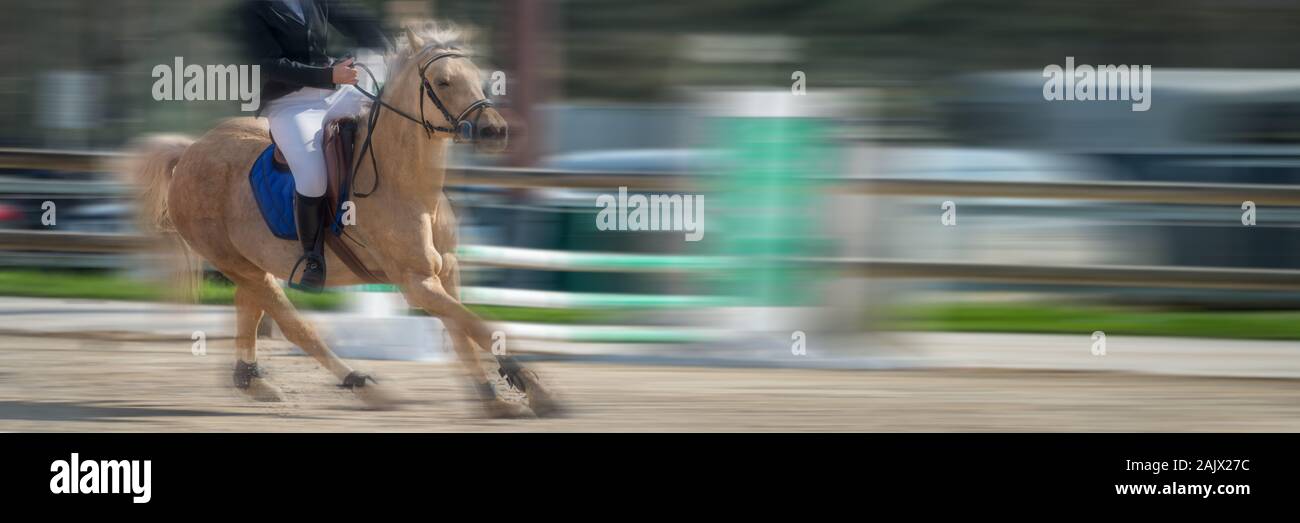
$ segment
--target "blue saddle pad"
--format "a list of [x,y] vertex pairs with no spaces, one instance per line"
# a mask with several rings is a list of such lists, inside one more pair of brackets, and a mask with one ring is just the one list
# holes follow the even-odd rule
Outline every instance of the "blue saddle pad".
[[249,175],[252,192],[267,226],[276,237],[288,240],[298,239],[295,220],[294,205],[295,183],[290,171],[276,169],[273,159],[276,145],[270,145],[255,161]]
[[[296,226],[295,203],[295,183],[291,171],[276,169],[274,161],[275,144],[272,144],[260,155],[251,168],[249,178],[252,192],[267,226],[276,237],[288,240],[298,240]],[[334,214],[335,218],[329,229],[337,236],[342,234],[343,207],[347,199],[339,202]]]

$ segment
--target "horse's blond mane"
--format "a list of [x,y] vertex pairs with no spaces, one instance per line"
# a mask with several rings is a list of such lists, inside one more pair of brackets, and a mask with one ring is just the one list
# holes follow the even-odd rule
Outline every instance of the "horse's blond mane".
[[387,59],[390,71],[399,71],[411,59],[432,50],[443,49],[456,49],[469,54],[471,53],[470,45],[473,34],[473,30],[463,29],[451,23],[442,23],[432,20],[412,20],[401,24],[423,41],[423,45],[417,49],[412,49],[404,32],[398,35],[396,49]]

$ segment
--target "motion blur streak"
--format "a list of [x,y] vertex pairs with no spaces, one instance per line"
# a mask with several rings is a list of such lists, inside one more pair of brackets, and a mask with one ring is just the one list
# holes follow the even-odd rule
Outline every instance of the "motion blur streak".
[[[506,154],[489,157],[468,144],[451,145],[449,194],[460,220],[463,298],[579,407],[575,416],[525,426],[543,430],[1300,430],[1300,288],[1300,205],[1300,43],[1293,37],[1300,4],[1278,1],[962,0],[659,0],[368,0],[391,34],[404,26],[453,23],[474,33],[471,57],[510,134]],[[233,361],[232,287],[209,267],[196,305],[175,303],[170,267],[137,225],[142,194],[118,174],[128,145],[158,134],[200,136],[254,97],[154,97],[155,68],[245,66],[233,16],[237,0],[2,0],[0,9],[0,151],[0,373],[23,377],[0,381],[0,430],[350,430],[365,412],[341,413],[298,352],[267,324],[260,347],[305,417],[288,419],[257,406],[214,399]],[[366,285],[319,295],[288,294],[324,328],[342,358],[367,359],[416,401],[417,417],[375,419],[374,430],[484,430],[434,399],[461,393],[440,322],[414,314],[390,285]],[[355,43],[335,34],[330,56],[356,55]],[[389,112],[379,125],[410,125]],[[1225,204],[1219,194],[1258,194]],[[868,183],[895,182],[888,195]]]

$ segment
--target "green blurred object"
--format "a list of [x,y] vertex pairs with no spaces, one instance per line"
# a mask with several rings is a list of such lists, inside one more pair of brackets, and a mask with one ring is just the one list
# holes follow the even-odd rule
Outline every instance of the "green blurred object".
[[[713,134],[725,156],[723,173],[712,181],[710,195],[717,200],[717,207],[706,207],[705,242],[717,246],[717,254],[743,262],[722,275],[720,295],[735,297],[750,306],[808,306],[818,303],[817,285],[822,277],[782,259],[792,256],[817,256],[825,253],[826,242],[821,239],[819,219],[823,212],[823,187],[813,180],[827,175],[837,154],[828,137],[830,123],[822,118],[770,109],[771,113],[725,114],[712,121]],[[779,92],[750,93],[745,99],[759,98],[774,107],[783,107],[780,98],[795,95]],[[753,108],[744,107],[733,111],[742,113]]]

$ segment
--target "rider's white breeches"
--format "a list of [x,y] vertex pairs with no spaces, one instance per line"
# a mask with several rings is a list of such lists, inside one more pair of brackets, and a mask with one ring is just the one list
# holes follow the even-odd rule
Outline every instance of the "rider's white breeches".
[[264,113],[270,121],[270,130],[292,171],[297,192],[303,196],[314,197],[325,195],[327,186],[327,175],[323,147],[323,131],[324,123],[339,117],[360,114],[370,101],[352,86],[348,85],[336,90],[306,87],[285,96],[269,102]]

